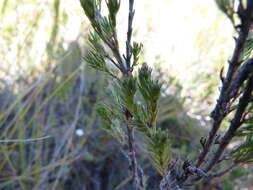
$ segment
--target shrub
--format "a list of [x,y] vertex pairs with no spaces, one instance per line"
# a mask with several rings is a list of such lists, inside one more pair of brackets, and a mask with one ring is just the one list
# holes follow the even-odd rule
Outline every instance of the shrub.
[[[210,180],[230,172],[234,168],[242,164],[251,163],[253,160],[252,118],[253,64],[253,60],[251,57],[252,45],[249,33],[251,28],[253,8],[253,2],[249,0],[247,1],[219,0],[216,1],[219,7],[227,16],[231,21],[237,34],[235,38],[235,47],[231,58],[228,62],[227,69],[222,69],[220,73],[221,84],[219,96],[214,109],[211,114],[212,121],[212,125],[207,136],[199,137],[202,149],[197,158],[195,164],[186,159],[178,161],[176,155],[172,156],[171,145],[171,140],[169,137],[169,132],[157,126],[157,115],[159,111],[159,100],[162,96],[162,86],[160,81],[155,79],[152,75],[152,71],[146,63],[141,64],[139,58],[143,45],[139,43],[132,41],[132,25],[135,11],[134,8],[134,0],[129,0],[128,25],[126,33],[125,53],[122,53],[120,48],[124,43],[118,41],[117,34],[117,14],[120,8],[120,0],[105,0],[108,14],[103,16],[101,9],[104,8],[99,0],[80,0],[81,5],[93,28],[88,40],[90,48],[85,60],[90,66],[97,70],[107,74],[110,82],[111,99],[109,102],[101,103],[98,107],[98,111],[104,123],[103,127],[114,137],[118,140],[120,149],[126,145],[129,150],[123,150],[130,164],[133,178],[133,189],[142,190],[146,188],[145,179],[145,174],[136,157],[135,137],[135,133],[140,133],[143,138],[143,142],[154,168],[158,171],[162,178],[160,185],[160,190],[174,190],[179,189],[196,184],[199,180],[204,179]],[[240,138],[240,145],[232,150],[227,147],[234,138]],[[225,162],[232,164],[225,170],[215,170],[218,166],[223,164]],[[220,125],[228,119],[230,120],[226,129],[224,132],[220,130]],[[135,70],[140,65],[138,71]]]

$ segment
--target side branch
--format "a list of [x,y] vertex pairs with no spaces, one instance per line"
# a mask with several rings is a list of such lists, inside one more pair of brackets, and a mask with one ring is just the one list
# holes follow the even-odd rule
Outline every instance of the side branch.
[[131,50],[131,46],[132,30],[132,26],[134,14],[135,13],[133,9],[134,1],[135,0],[129,0],[129,6],[128,23],[127,39],[126,44],[126,65],[128,70],[131,70],[131,59],[132,55]]
[[237,163],[235,163],[230,166],[230,167],[223,171],[213,174],[210,175],[211,178],[220,177],[230,172],[240,164]]
[[253,91],[253,73],[251,73],[249,80],[246,87],[245,91],[239,101],[238,108],[231,122],[230,126],[228,130],[225,134],[221,141],[219,146],[217,150],[214,154],[211,160],[205,168],[205,171],[209,171],[216,163],[219,159],[222,154],[229,143],[234,136],[237,129],[241,126],[242,122],[242,118],[246,108],[248,104],[251,100],[251,95]]
[[136,155],[134,148],[134,139],[133,126],[127,125],[127,132],[128,142],[129,154],[128,156],[130,160],[129,160],[131,164],[132,174],[134,182],[134,186],[136,190],[140,190],[144,189],[143,178],[142,174],[143,175],[142,171],[138,166],[137,162]]

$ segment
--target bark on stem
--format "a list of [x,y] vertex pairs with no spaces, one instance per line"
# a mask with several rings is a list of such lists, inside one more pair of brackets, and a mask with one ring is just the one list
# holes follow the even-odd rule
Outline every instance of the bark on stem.
[[132,172],[134,183],[134,188],[137,190],[142,190],[143,188],[143,182],[141,178],[143,176],[139,176],[139,171],[137,162],[136,155],[134,147],[134,130],[133,126],[129,125],[126,125],[128,138],[129,157],[130,159]]
[[131,69],[131,59],[132,55],[131,50],[131,46],[132,30],[132,26],[134,14],[133,6],[134,4],[134,0],[129,0],[129,5],[128,22],[128,29],[127,33],[126,50],[126,65],[128,70],[130,71]]
[[[196,167],[198,167],[202,164],[205,159],[206,156],[210,150],[213,143],[216,135],[220,127],[222,121],[228,112],[227,113],[228,109],[227,107],[230,99],[229,88],[231,84],[233,78],[237,70],[242,63],[242,55],[243,49],[249,33],[249,31],[252,21],[253,4],[251,0],[250,2],[249,0],[248,5],[246,10],[238,10],[238,15],[240,16],[242,23],[240,27],[240,31],[238,39],[236,40],[236,44],[231,61],[229,61],[229,67],[225,78],[222,84],[222,86],[220,94],[216,104],[215,108],[212,113],[211,116],[213,118],[214,122],[211,130],[210,130],[208,138],[202,151],[198,158],[196,165]],[[238,5],[241,6],[243,5]]]
[[253,74],[251,74],[245,91],[239,101],[238,109],[237,110],[234,117],[231,122],[230,126],[228,130],[225,134],[221,141],[219,146],[217,150],[214,154],[211,161],[208,164],[205,168],[205,171],[209,171],[216,163],[219,159],[222,154],[229,143],[234,136],[236,131],[240,127],[242,123],[243,115],[247,106],[251,99],[251,95],[253,91]]

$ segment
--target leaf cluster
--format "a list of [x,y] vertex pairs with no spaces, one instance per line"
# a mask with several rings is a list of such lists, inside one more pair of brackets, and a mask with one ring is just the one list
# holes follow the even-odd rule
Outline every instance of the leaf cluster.
[[251,134],[247,134],[245,138],[245,141],[238,147],[233,151],[232,152],[233,159],[235,163],[249,163],[247,164],[253,163],[253,138],[252,131],[253,133],[252,125],[250,131]]
[[109,10],[109,16],[102,16],[99,7],[101,7],[101,1],[95,0],[80,0],[81,4],[82,7],[86,15],[90,21],[94,29],[105,42],[106,42],[110,41],[110,37],[111,37],[114,31],[114,28],[116,24],[116,15],[119,9],[120,3],[116,0],[109,0],[107,1],[107,5]]
[[111,23],[114,28],[116,27],[116,16],[119,10],[120,6],[120,1],[116,0],[107,0],[106,2],[109,12],[109,18]]
[[[115,94],[115,99],[117,100],[117,104],[112,105],[108,106],[100,107],[98,111],[106,126],[107,126],[107,130],[111,130],[110,133],[111,134],[118,139],[115,134],[119,135],[122,143],[123,141],[121,137],[126,136],[125,131],[119,126],[124,126],[126,124],[134,126],[141,134],[145,136],[145,140],[146,146],[150,154],[150,159],[153,165],[161,175],[164,175],[171,157],[170,152],[170,141],[168,137],[168,131],[162,130],[156,127],[158,108],[158,101],[160,97],[161,91],[161,84],[156,80],[152,79],[152,70],[145,64],[143,64],[138,73],[137,77],[131,76],[126,78],[121,82],[114,86],[112,94]],[[121,118],[120,120],[121,124],[116,127],[114,122],[113,124],[113,118]],[[124,115],[126,112],[126,110],[129,115],[128,119],[124,119]]]
[[239,146],[234,150],[231,153],[233,158],[235,162],[242,163],[253,163],[253,113],[253,103],[251,103],[248,107],[247,113],[249,117],[245,118],[246,121],[244,126],[240,127],[241,128],[237,131],[236,136],[244,138],[243,139],[243,141],[240,146]]
[[126,144],[124,133],[123,128],[122,130],[121,124],[119,120],[120,119],[120,115],[114,111],[116,110],[114,109],[112,109],[109,105],[103,104],[98,104],[97,109],[97,111],[101,118],[103,123],[103,128],[112,136],[116,139],[122,144]]
[[138,64],[138,63],[141,51],[142,51],[143,45],[141,43],[133,42],[132,50],[133,58],[133,66],[139,65]]
[[[138,65],[141,52],[143,45],[139,43],[128,41],[127,44],[127,56],[121,57],[117,37],[116,24],[117,26],[116,17],[120,7],[120,0],[105,0],[109,12],[107,16],[102,16],[99,8],[101,5],[101,1],[93,0],[80,0],[85,13],[91,22],[94,32],[90,34],[88,41],[89,47],[89,52],[85,59],[91,67],[99,71],[109,73],[114,79],[111,84],[112,88],[111,89],[112,99],[111,104],[100,104],[98,107],[98,112],[102,119],[106,130],[121,143],[124,144],[127,140],[127,130],[122,126],[132,126],[144,136],[146,146],[150,154],[150,158],[154,166],[162,176],[164,175],[171,157],[170,154],[170,144],[167,131],[163,131],[156,126],[158,110],[158,103],[161,93],[161,85],[158,81],[153,79],[152,75],[152,71],[145,62],[134,77],[132,73],[134,66]],[[118,78],[116,73],[109,69],[108,64],[111,63],[119,69],[123,75]],[[109,51],[105,48],[105,44],[108,47]],[[132,64],[129,63],[125,64],[125,63],[131,61]],[[127,35],[131,35],[130,31]]]
[[151,73],[152,71],[145,63],[139,71],[139,82],[138,86],[143,99],[144,99],[146,106],[146,110],[148,110],[147,115],[147,121],[150,123],[147,123],[151,126],[155,126],[155,124],[158,108],[158,100],[160,96],[161,92],[161,85],[157,80],[153,80],[151,76]]
[[89,44],[90,50],[85,58],[84,58],[87,63],[93,68],[97,70],[107,72],[108,70],[107,66],[106,65],[106,61],[104,56],[103,55],[105,52],[103,47],[100,41],[100,39],[97,33],[91,33],[88,40]]
[[154,131],[148,140],[148,148],[151,153],[151,159],[152,163],[159,173],[163,176],[164,176],[167,170],[167,168],[171,158],[171,154],[170,143],[168,136],[168,131],[159,129],[155,131]]

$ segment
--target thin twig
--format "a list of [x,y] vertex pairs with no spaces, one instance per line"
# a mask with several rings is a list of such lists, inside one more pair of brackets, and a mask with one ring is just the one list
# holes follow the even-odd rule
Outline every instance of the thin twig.
[[120,80],[116,75],[109,71],[106,72],[113,78],[120,82],[122,82]]
[[234,79],[231,84],[231,86],[229,92],[230,92],[229,96],[231,96],[228,98],[232,98],[237,97],[238,92],[240,87],[241,87],[243,83],[248,77],[251,72],[252,72],[253,68],[253,59],[249,59],[237,72],[237,73],[234,78]]
[[223,171],[213,174],[210,175],[211,178],[220,177],[230,172],[232,171],[230,170],[232,170],[240,164],[237,163],[235,163],[230,166],[230,167]]
[[121,72],[122,70],[121,66],[116,63],[108,54],[103,55],[112,62],[115,67],[117,67]]
[[128,125],[126,126],[127,128],[128,146],[129,150],[129,156],[130,160],[129,160],[131,164],[132,173],[134,182],[134,185],[136,190],[143,189],[143,173],[140,173],[140,175],[139,175],[139,171],[142,171],[142,169],[138,168],[137,160],[136,158],[136,154],[134,148],[134,135],[133,126]]
[[128,70],[130,70],[131,64],[130,65],[131,61],[131,57],[132,55],[131,48],[131,42],[132,32],[132,28],[133,18],[135,13],[133,8],[134,2],[134,0],[129,0],[129,6],[128,23],[127,39],[126,44],[126,65]]
[[50,138],[52,138],[52,136],[46,136],[42,137],[27,139],[12,139],[0,140],[0,143],[28,143],[38,141],[44,140]]
[[[144,186],[144,182],[143,179],[144,181],[143,177],[144,179],[144,174],[143,170],[137,162],[136,163],[138,176],[141,176],[139,177],[141,186]],[[130,157],[131,154],[128,153],[128,154],[121,148],[120,150],[122,153],[127,159],[129,163],[129,166],[131,169],[132,165],[132,159]],[[133,175],[129,178],[127,178],[127,181],[129,181],[129,179],[133,179]]]

